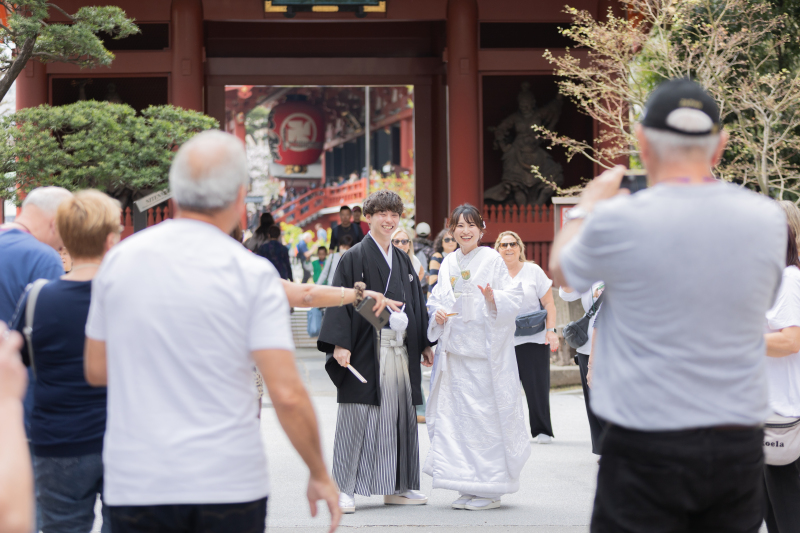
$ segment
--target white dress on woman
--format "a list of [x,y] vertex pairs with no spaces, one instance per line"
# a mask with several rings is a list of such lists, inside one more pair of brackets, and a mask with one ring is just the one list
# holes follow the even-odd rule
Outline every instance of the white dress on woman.
[[[433,477],[433,488],[442,488],[493,499],[518,490],[520,472],[530,454],[513,339],[515,322],[523,297],[522,288],[511,279],[504,262],[498,252],[485,247],[479,247],[465,256],[460,250],[445,257],[439,272],[439,280],[428,302],[430,312],[429,339],[439,341],[437,368],[432,383],[426,414],[427,426],[431,443],[423,471]],[[489,309],[478,287],[489,283],[493,287],[496,311]],[[436,322],[434,315],[439,308],[458,315],[449,318],[443,327]]]

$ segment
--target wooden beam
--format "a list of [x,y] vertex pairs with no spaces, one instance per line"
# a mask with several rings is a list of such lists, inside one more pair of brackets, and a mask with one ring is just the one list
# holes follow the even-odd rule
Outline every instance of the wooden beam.
[[[533,72],[552,73],[554,66],[543,57],[545,49],[486,49],[479,51],[478,56],[479,71],[484,72]],[[584,50],[570,50],[571,54],[580,58],[582,63],[588,60],[588,52]],[[559,56],[565,54],[565,49],[550,49],[554,56]]]
[[46,66],[48,74],[65,74],[83,77],[92,77],[99,74],[104,75],[120,74],[169,73],[172,68],[172,53],[169,49],[164,51],[115,51],[116,58],[109,67],[101,67],[93,69],[82,69],[75,65],[56,62],[50,63]]
[[211,76],[245,76],[260,72],[272,77],[279,76],[307,76],[310,72],[317,76],[421,76],[438,74],[445,67],[439,58],[368,58],[208,58],[206,65],[206,75]]

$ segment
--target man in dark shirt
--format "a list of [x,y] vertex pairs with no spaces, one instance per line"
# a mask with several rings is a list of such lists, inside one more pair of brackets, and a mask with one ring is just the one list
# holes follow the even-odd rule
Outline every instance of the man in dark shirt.
[[357,244],[363,239],[364,235],[361,230],[360,226],[352,223],[352,211],[350,207],[345,205],[340,208],[340,224],[332,228],[331,242],[330,251],[338,251],[340,239],[345,235],[350,235],[353,239],[353,243]]
[[293,281],[293,277],[292,270],[287,248],[279,241],[281,232],[279,225],[273,225],[268,228],[267,233],[268,241],[260,246],[256,252],[256,254],[269,260],[277,270],[281,278],[286,280]]

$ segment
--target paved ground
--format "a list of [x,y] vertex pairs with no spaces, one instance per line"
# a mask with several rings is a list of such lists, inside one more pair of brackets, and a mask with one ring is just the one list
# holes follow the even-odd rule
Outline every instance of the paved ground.
[[[420,507],[384,506],[381,497],[368,498],[356,496],[357,513],[344,517],[340,531],[408,533],[588,533],[597,469],[596,457],[590,453],[590,438],[581,389],[551,392],[551,415],[556,438],[551,445],[532,444],[533,452],[522,473],[520,492],[503,498],[503,505],[500,509],[478,512],[452,510],[449,505],[456,496],[456,492],[438,489],[432,492],[430,476],[422,475],[422,491],[429,495],[429,505]],[[306,497],[307,470],[281,429],[270,403],[265,403],[262,412],[262,432],[268,457],[272,486],[268,515],[268,530],[273,533],[321,533],[327,531],[329,520],[327,510],[323,510],[315,520],[310,517]],[[299,349],[297,353],[298,367],[312,395],[321,427],[323,447],[329,466],[331,461],[336,415],[335,389],[324,371],[324,355],[312,349]],[[420,425],[421,461],[426,456],[430,442],[424,425]],[[99,516],[92,533],[100,532]]]
[[[430,476],[422,475],[422,491],[429,495],[429,505],[422,507],[384,506],[381,497],[368,498],[356,496],[357,513],[343,517],[343,529],[360,528],[378,531],[407,532],[468,533],[472,531],[533,531],[548,533],[582,533],[588,531],[597,468],[596,457],[590,453],[589,433],[581,390],[554,392],[551,396],[551,411],[556,438],[551,445],[532,444],[533,454],[523,470],[520,492],[503,498],[503,508],[483,512],[455,511],[450,508],[451,501],[457,497],[456,492],[438,489],[432,492]],[[270,499],[268,524],[270,531],[280,531],[291,528],[292,533],[321,532],[327,523],[327,510],[317,519],[311,519],[305,497],[306,481],[305,468],[280,428],[273,410],[266,403],[262,415],[262,431],[269,460],[273,491]],[[321,426],[323,446],[329,465],[331,459],[336,416],[335,390],[323,369],[324,357],[314,350],[298,350],[298,365],[312,394]],[[429,441],[425,426],[420,425],[421,460],[427,455]]]

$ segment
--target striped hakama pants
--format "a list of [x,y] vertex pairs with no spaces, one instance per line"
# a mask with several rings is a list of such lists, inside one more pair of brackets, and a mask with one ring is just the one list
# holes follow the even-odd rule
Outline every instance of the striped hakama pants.
[[333,476],[341,491],[352,497],[355,493],[366,496],[377,495],[390,495],[398,491],[419,490],[420,482],[419,449],[416,413],[413,403],[409,376],[407,350],[402,341],[398,342],[394,331],[382,329],[380,352],[380,406],[350,403],[339,404],[333,456]]

